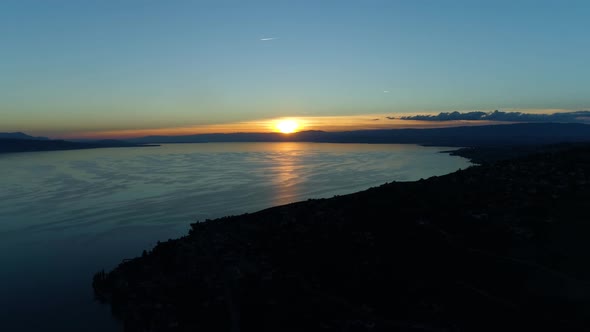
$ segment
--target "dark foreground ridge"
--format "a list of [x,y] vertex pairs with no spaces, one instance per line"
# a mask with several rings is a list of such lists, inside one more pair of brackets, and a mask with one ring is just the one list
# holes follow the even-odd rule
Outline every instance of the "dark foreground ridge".
[[590,327],[590,210],[586,207],[590,192],[590,147],[579,147],[565,151],[544,153],[519,159],[496,162],[421,181],[390,183],[355,194],[296,203],[247,214],[193,224],[189,236],[161,243],[141,257],[124,262],[111,272],[95,274],[93,285],[97,298],[110,302],[114,313],[124,322],[127,331],[588,331]]

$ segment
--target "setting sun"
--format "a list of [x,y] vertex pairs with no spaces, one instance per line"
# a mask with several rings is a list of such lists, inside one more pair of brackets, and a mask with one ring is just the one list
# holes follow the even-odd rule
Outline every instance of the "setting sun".
[[299,123],[297,121],[288,119],[290,120],[281,120],[277,122],[275,126],[278,131],[282,133],[287,134],[296,132],[299,127]]

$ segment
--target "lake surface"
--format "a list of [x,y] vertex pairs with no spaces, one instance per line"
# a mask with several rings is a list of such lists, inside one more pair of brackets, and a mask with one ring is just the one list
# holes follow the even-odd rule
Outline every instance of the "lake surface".
[[446,148],[409,145],[370,144],[268,143],[209,143],[205,144],[169,144],[158,147],[122,148],[8,154],[0,155],[0,331],[122,331],[121,326],[110,316],[110,307],[94,302],[91,284],[93,274],[101,269],[110,270],[123,259],[140,255],[142,250],[152,248],[157,241],[185,235],[191,222],[229,215],[240,214],[310,198],[324,198],[350,193],[393,181],[409,181],[452,172],[471,164],[465,159],[438,152]]

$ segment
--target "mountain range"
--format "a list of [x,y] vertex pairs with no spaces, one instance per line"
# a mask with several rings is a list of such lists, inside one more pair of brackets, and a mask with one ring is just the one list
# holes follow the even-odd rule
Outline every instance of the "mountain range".
[[573,123],[520,123],[518,124],[472,126],[420,129],[363,130],[340,132],[306,131],[291,134],[273,133],[239,133],[217,134],[202,134],[178,136],[149,136],[126,140],[133,143],[195,143],[218,142],[280,142],[284,141],[330,143],[378,143],[411,144],[446,146],[493,146],[543,144],[550,144],[566,142],[579,142],[590,141],[590,125]]
[[53,140],[45,138],[37,138],[21,133],[15,133],[16,135],[0,133],[0,153],[31,152],[46,151],[69,150],[89,149],[115,147],[131,147],[150,146],[143,144],[138,144],[114,140],[102,140],[90,142],[76,142],[61,140]]
[[7,133],[0,133],[0,152],[16,152],[62,150],[110,147],[130,147],[143,146],[147,144],[170,143],[204,143],[227,142],[306,142],[329,143],[367,143],[412,144],[435,146],[462,147],[498,147],[554,144],[563,143],[590,142],[590,125],[575,123],[519,123],[516,124],[472,126],[420,129],[360,130],[356,131],[333,132],[317,131],[304,131],[292,134],[272,133],[231,133],[201,134],[178,136],[150,136],[121,140],[92,140],[76,141],[52,140],[45,137],[34,137],[21,132]]

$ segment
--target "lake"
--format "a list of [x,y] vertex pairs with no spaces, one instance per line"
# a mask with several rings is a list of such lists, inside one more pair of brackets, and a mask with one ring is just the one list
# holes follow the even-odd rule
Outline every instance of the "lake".
[[122,260],[140,255],[142,250],[152,248],[157,241],[182,236],[188,231],[190,223],[223,216],[240,214],[310,198],[325,198],[358,191],[392,181],[410,181],[448,173],[471,165],[466,159],[438,152],[449,148],[385,144],[257,143],[208,143],[204,144],[166,144],[158,147],[122,148],[3,154],[0,159],[0,329],[6,331],[121,331],[121,326],[110,316],[110,307],[94,302],[91,284],[93,274],[101,269],[110,270]]

